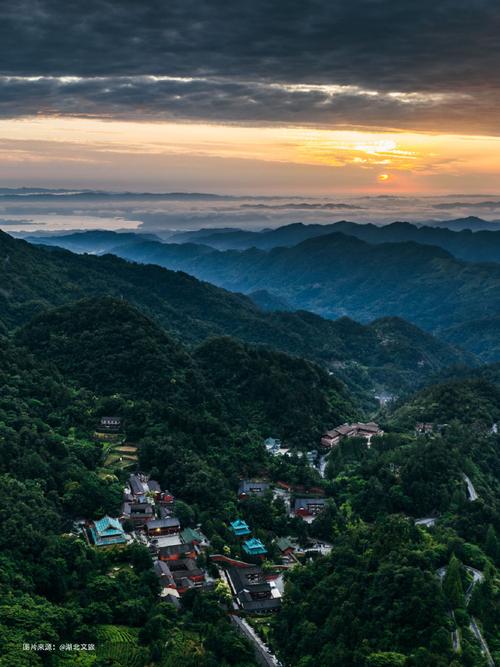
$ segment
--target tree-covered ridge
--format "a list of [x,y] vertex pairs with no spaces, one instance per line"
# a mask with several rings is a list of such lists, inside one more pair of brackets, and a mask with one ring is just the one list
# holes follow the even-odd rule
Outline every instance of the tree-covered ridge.
[[384,324],[362,325],[346,318],[333,322],[307,312],[265,313],[245,296],[228,292],[179,272],[168,271],[157,266],[136,265],[111,256],[100,257],[75,255],[61,250],[37,248],[0,232],[0,281],[7,286],[0,294],[0,321],[8,330],[25,323],[42,310],[87,297],[108,296],[126,300],[154,319],[176,338],[184,343],[196,344],[210,336],[229,335],[251,343],[268,345],[294,355],[305,357],[329,366],[365,400],[381,386],[392,393],[406,390],[438,370],[452,364],[474,363],[473,357],[436,339],[397,319],[386,319]]
[[166,398],[175,390],[177,381],[184,383],[192,364],[188,352],[176,341],[151,320],[124,301],[105,297],[82,300],[78,304],[52,309],[37,316],[17,333],[16,342],[57,366],[66,377],[100,394],[118,393],[150,399],[159,396]]
[[482,424],[484,429],[491,428],[493,424],[500,420],[500,387],[484,378],[471,376],[460,379],[454,379],[430,386],[417,393],[413,398],[396,409],[392,418],[398,423],[410,427],[418,422],[433,422],[437,424],[444,424],[458,420],[463,423],[472,424]]
[[[391,517],[372,526],[359,526],[338,538],[330,555],[307,568],[294,571],[290,574],[285,605],[276,624],[276,631],[283,651],[290,663],[302,667],[330,666],[385,665],[393,667],[410,664],[430,667],[436,663],[432,655],[434,651],[439,655],[448,641],[445,600],[433,570],[433,560],[425,544],[425,536],[405,519]],[[422,660],[407,662],[406,655],[422,653]]]
[[213,338],[190,350],[167,334],[161,327],[124,301],[106,297],[85,300],[42,313],[15,335],[17,344],[25,346],[47,363],[53,364],[65,378],[102,395],[118,394],[126,398],[158,403],[181,415],[210,414],[226,427],[232,425],[244,429],[259,424],[262,436],[270,433],[296,441],[315,442],[327,426],[357,414],[345,386],[316,364],[266,348],[253,348],[228,337]]
[[475,354],[485,363],[496,361],[500,359],[500,316],[495,313],[484,317],[453,326],[440,332],[440,337],[446,341],[453,345],[459,345]]
[[500,309],[499,293],[500,267],[497,263],[465,262],[437,245],[422,244],[412,240],[398,242],[370,243],[354,236],[336,231],[324,236],[308,239],[290,247],[275,247],[268,250],[253,248],[243,250],[207,251],[206,245],[162,243],[153,241],[134,242],[116,246],[111,252],[132,261],[156,264],[176,270],[181,270],[230,290],[248,293],[264,289],[284,299],[296,309],[307,309],[328,318],[336,318],[346,315],[364,323],[389,314],[404,318],[430,331],[434,331],[498,313]]

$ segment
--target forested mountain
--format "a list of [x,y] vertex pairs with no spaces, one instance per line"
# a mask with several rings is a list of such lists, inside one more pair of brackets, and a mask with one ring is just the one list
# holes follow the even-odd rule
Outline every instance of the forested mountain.
[[[454,257],[496,260],[500,257],[495,240],[500,232],[460,232],[396,223],[383,227],[341,222],[333,225],[292,225],[268,232],[243,232],[258,237],[287,239],[291,244],[303,235],[319,236],[290,247],[277,247],[269,250],[211,251],[207,245],[162,243],[143,239],[120,239],[121,235],[116,233],[117,245],[110,251],[131,261],[156,264],[183,271],[231,290],[258,295],[264,308],[275,311],[281,302],[291,309],[307,309],[328,318],[337,318],[345,315],[364,322],[389,314],[401,317],[442,336],[451,343],[459,344],[488,362],[498,359],[495,318],[500,309],[500,267],[495,263],[468,263]],[[325,229],[339,229],[344,233],[325,234]],[[212,236],[218,242],[227,235],[222,232]],[[50,239],[50,243],[65,243],[63,237]],[[231,237],[240,232],[227,232]],[[377,274],[376,282],[370,278]]]
[[446,228],[455,231],[469,230],[474,231],[486,230],[493,231],[500,231],[500,220],[495,220],[489,221],[473,215],[466,216],[468,217],[449,220],[431,220],[424,223],[426,225],[441,228]]
[[436,246],[423,245],[413,242],[370,244],[340,232],[305,241],[291,248],[275,248],[269,251],[254,249],[242,251],[207,251],[207,246],[164,244],[148,241],[119,246],[112,251],[129,260],[145,263],[152,263],[187,272],[200,278],[234,291],[251,292],[264,289],[286,300],[295,308],[305,308],[330,319],[346,315],[365,322],[385,315],[397,315],[429,330],[435,330],[500,312],[500,265],[467,263],[454,258],[450,253]]
[[184,244],[165,244],[152,241],[125,243],[112,249],[113,253],[132,261],[155,264],[186,272],[225,288],[246,293],[265,290],[283,299],[294,308],[310,310],[328,318],[337,318],[345,315],[364,322],[386,315],[397,315],[431,331],[437,331],[500,312],[500,264],[469,263],[456,259],[448,252],[434,245],[423,245],[412,241],[372,244],[341,232],[307,240],[288,248],[274,248],[268,251],[255,249],[240,251],[210,251],[206,245]]
[[65,379],[100,394],[118,394],[133,399],[175,403],[177,410],[185,409],[189,413],[197,409],[224,418],[224,423],[238,424],[243,428],[253,421],[261,425],[263,434],[271,432],[298,443],[319,438],[323,429],[343,416],[355,416],[357,411],[342,384],[323,369],[309,362],[269,349],[248,347],[228,337],[212,338],[191,350],[175,340],[151,320],[125,302],[105,297],[85,300],[42,313],[18,331],[15,340],[18,345],[28,348],[39,358],[55,366]]
[[440,338],[452,344],[459,345],[475,354],[485,363],[492,362],[500,359],[500,315],[492,315],[490,316],[465,322],[446,329],[440,332]]
[[489,428],[500,419],[500,387],[484,378],[465,377],[453,379],[425,388],[395,412],[395,419],[403,423],[409,428],[417,422],[430,422],[443,424],[455,420],[460,416],[460,421],[467,424],[482,423],[485,428]]
[[152,317],[179,340],[194,344],[214,335],[230,335],[247,342],[269,345],[294,355],[307,357],[329,367],[359,392],[369,393],[381,386],[394,393],[414,386],[442,368],[453,364],[474,363],[473,357],[438,341],[433,337],[398,319],[386,319],[383,324],[361,325],[346,318],[333,322],[307,312],[267,313],[259,309],[249,298],[220,289],[182,273],[177,273],[155,266],[136,265],[111,256],[100,257],[74,254],[56,249],[38,248],[0,233],[0,247],[3,260],[0,264],[0,279],[6,287],[0,294],[0,320],[8,330],[21,324],[45,308],[59,305],[88,296],[103,295],[124,298]]
[[97,230],[92,231],[69,233],[61,235],[55,235],[27,237],[28,241],[41,245],[54,245],[65,248],[76,253],[104,254],[117,245],[117,242],[127,244],[147,240],[160,242],[160,239],[156,235],[136,232],[122,232],[118,233],[113,231]]
[[[450,667],[495,664],[500,656],[499,630],[500,590],[498,576],[493,564],[499,562],[500,495],[498,435],[491,432],[491,425],[500,413],[500,391],[492,385],[478,380],[454,382],[426,389],[390,414],[386,427],[389,433],[373,440],[370,450],[360,438],[344,439],[330,455],[327,470],[333,501],[327,516],[317,519],[322,536],[336,534],[332,551],[326,558],[289,573],[285,606],[275,622],[276,641],[289,665],[360,667]],[[490,645],[490,662],[480,650],[470,622],[478,614]],[[434,431],[417,437],[414,432],[415,423],[423,419],[434,422]],[[447,421],[449,426],[437,428],[437,424]],[[472,571],[479,584],[472,584]],[[459,638],[453,649],[452,637]],[[467,484],[472,484],[473,497]]]
[[[372,244],[411,242],[441,247],[457,258],[472,262],[500,262],[500,224],[490,230],[481,230],[466,229],[454,231],[444,226],[432,226],[412,224],[407,222],[396,222],[385,225],[365,224],[343,221],[327,224],[310,224],[296,223],[258,232],[245,230],[202,230],[172,234],[166,238],[167,245],[189,245],[194,253],[196,246],[207,246],[219,250],[246,250],[252,248],[267,250],[279,247],[291,247],[308,240],[340,233],[358,238]],[[152,234],[89,231],[65,235],[27,236],[27,240],[35,244],[54,245],[78,252],[88,252],[98,254],[109,251],[119,254],[118,249],[124,245],[124,252],[130,253],[135,245],[138,253],[150,252],[153,258],[155,250],[160,258],[168,249],[157,248],[147,242],[163,243],[160,239]]]
[[[260,231],[239,230],[239,229],[202,230],[175,233],[166,237],[168,244],[190,244],[208,246],[220,250],[245,250],[253,247],[263,250],[269,250],[278,247],[291,247],[307,240],[329,235],[333,233],[341,233],[361,239],[371,244],[392,243],[411,241],[421,244],[438,246],[448,251],[457,258],[473,262],[500,262],[500,224],[493,225],[489,230],[470,228],[460,229],[453,231],[447,226],[435,226],[398,222],[383,225],[365,224],[345,221],[326,224],[313,224],[294,223],[273,229]],[[88,231],[62,235],[35,236],[26,236],[27,240],[37,244],[54,245],[78,252],[87,252],[99,254],[125,246],[141,245],[146,241],[162,242],[155,234],[94,231]],[[148,247],[152,253],[154,245]]]
[[495,385],[500,386],[500,362],[482,365],[473,368],[466,366],[451,366],[439,372],[433,377],[429,383],[433,385],[442,382],[454,379],[458,380],[479,379],[483,379]]

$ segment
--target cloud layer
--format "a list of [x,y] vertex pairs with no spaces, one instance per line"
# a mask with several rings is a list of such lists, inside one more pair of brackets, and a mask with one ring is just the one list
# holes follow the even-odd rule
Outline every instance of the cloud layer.
[[0,11],[0,116],[9,117],[44,114],[143,119],[180,119],[243,123],[276,123],[413,129],[500,134],[500,118],[497,111],[500,100],[500,4],[495,0],[350,0],[262,0],[225,2],[214,0],[148,0],[147,4],[129,0],[89,0],[84,3],[61,0],[28,0],[2,4]]

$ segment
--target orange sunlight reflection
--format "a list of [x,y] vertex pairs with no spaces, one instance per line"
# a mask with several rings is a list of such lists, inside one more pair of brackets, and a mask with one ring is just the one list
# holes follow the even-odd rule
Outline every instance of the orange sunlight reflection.
[[255,127],[193,123],[112,121],[75,118],[38,117],[19,120],[0,120],[0,161],[10,163],[18,161],[60,164],[78,162],[92,174],[93,165],[120,158],[126,172],[127,156],[132,161],[136,155],[152,164],[160,156],[183,156],[191,158],[223,158],[267,162],[276,173],[286,165],[320,166],[329,168],[345,182],[348,174],[352,190],[360,189],[370,182],[383,183],[398,192],[441,191],[462,186],[465,192],[469,182],[473,188],[481,185],[486,175],[490,182],[500,177],[500,137],[432,134],[428,133],[322,129],[303,127]]

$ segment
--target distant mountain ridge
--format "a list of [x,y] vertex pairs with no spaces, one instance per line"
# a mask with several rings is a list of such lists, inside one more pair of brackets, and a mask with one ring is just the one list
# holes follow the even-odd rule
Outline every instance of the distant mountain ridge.
[[[345,221],[341,221],[325,225],[296,223],[260,232],[241,230],[231,230],[217,233],[209,231],[184,232],[173,235],[167,239],[167,243],[180,243],[193,242],[210,246],[219,250],[256,248],[267,250],[280,246],[289,247],[306,240],[339,232],[356,237],[373,244],[393,242],[414,241],[421,244],[438,246],[447,250],[458,258],[476,262],[491,261],[500,262],[500,224],[490,223],[489,231],[465,225],[479,219],[468,218],[460,220],[436,222],[434,226],[404,222],[395,222],[385,225],[364,224]],[[460,231],[451,231],[450,225],[455,223]]]
[[364,224],[345,221],[341,221],[326,225],[295,223],[272,229],[265,229],[259,232],[237,229],[206,229],[173,233],[165,239],[151,233],[131,232],[88,231],[62,235],[26,236],[27,240],[34,243],[61,246],[76,252],[89,252],[98,254],[115,249],[122,245],[153,241],[179,245],[191,244],[210,247],[219,250],[246,250],[253,248],[268,250],[278,247],[291,247],[308,240],[329,235],[333,233],[340,233],[358,238],[372,244],[394,243],[411,241],[424,245],[438,246],[446,250],[459,259],[474,262],[500,262],[500,224],[496,228],[492,222],[492,229],[473,231],[468,228],[453,232],[443,224],[433,227],[405,222],[395,222],[385,225]]

